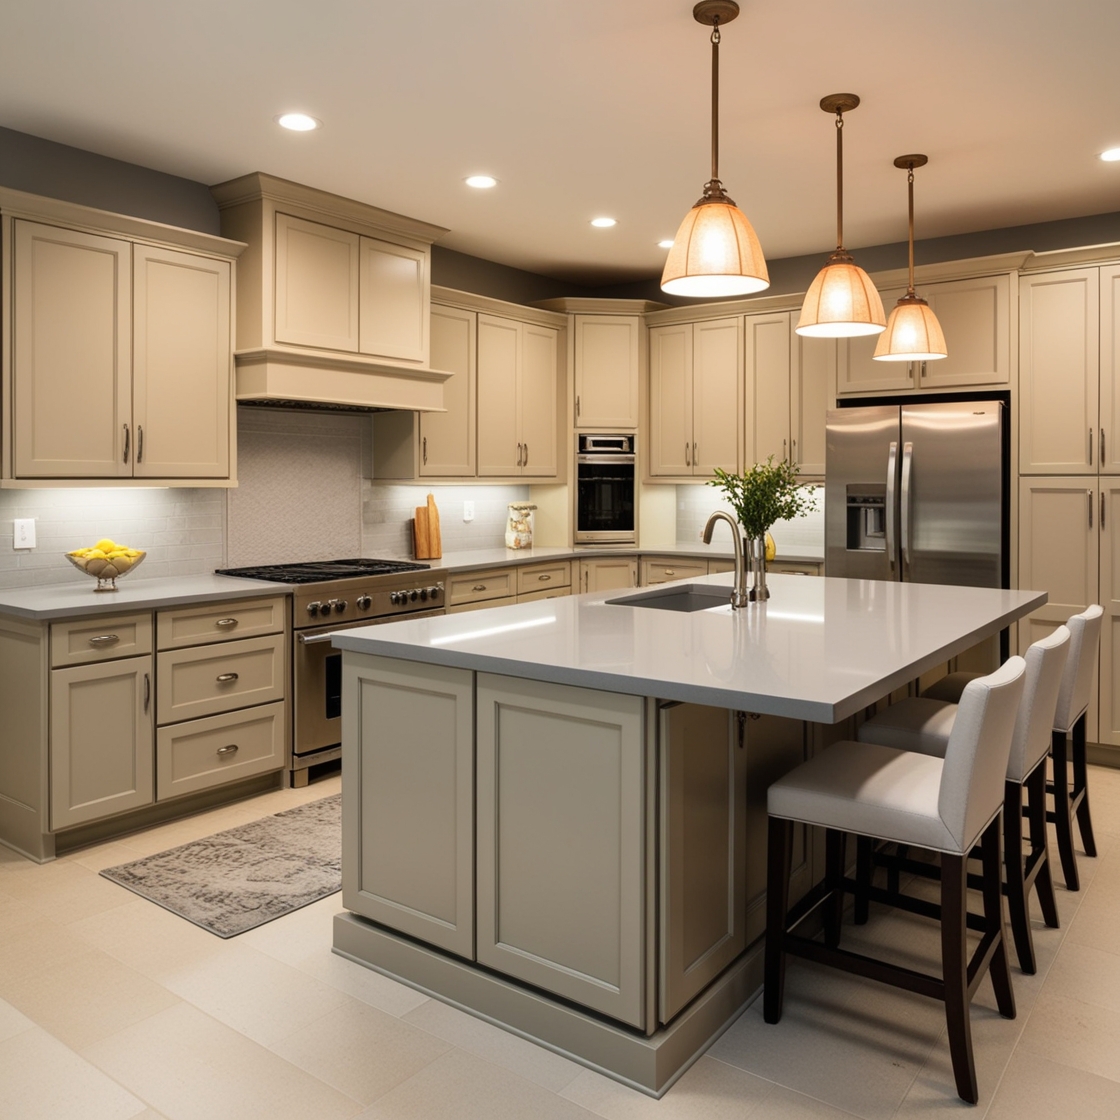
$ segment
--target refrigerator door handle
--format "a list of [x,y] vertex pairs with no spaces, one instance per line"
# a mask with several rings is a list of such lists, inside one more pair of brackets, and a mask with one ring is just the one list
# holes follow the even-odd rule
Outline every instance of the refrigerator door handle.
[[897,547],[895,518],[898,441],[890,441],[886,480],[885,514],[885,544],[890,570],[894,572]]
[[900,537],[902,572],[904,579],[910,566],[910,525],[911,479],[913,452],[913,444],[908,441],[903,444],[901,475],[900,510]]

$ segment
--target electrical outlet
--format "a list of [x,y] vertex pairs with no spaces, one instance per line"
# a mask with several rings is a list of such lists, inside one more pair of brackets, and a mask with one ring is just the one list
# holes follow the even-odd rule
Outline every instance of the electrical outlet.
[[463,518],[464,522],[468,522],[473,521],[475,514],[475,506],[474,501],[463,501]]
[[34,518],[13,519],[13,548],[17,550],[27,550],[36,548],[36,527]]

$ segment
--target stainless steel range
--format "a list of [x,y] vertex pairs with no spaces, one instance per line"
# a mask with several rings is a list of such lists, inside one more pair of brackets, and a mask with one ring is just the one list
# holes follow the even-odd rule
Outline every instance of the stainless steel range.
[[330,633],[351,627],[444,613],[444,570],[419,562],[353,559],[221,569],[218,574],[292,584],[294,644],[292,662],[293,733],[292,784],[306,785],[309,767],[341,757],[341,654],[331,648]]

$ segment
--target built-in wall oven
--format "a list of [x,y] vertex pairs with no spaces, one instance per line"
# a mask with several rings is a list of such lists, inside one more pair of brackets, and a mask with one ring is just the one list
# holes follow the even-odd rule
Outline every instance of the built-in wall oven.
[[574,538],[576,544],[636,544],[636,460],[634,434],[579,433],[577,437],[576,464],[576,520]]

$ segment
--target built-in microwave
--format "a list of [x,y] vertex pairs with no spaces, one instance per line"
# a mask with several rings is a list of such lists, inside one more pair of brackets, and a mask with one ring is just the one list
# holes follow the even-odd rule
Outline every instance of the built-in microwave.
[[634,434],[579,433],[577,437],[576,460],[576,521],[574,539],[576,544],[636,544],[636,459]]

